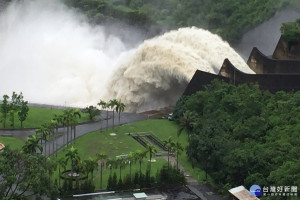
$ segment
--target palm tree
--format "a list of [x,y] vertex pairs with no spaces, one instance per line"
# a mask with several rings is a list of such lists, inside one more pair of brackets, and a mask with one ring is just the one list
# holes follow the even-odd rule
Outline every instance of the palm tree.
[[120,179],[122,179],[122,173],[121,172],[124,167],[125,167],[126,163],[125,161],[122,157],[118,157],[117,159],[116,157],[116,165],[119,167]]
[[71,120],[71,136],[72,134],[72,130],[73,128],[74,136],[74,142],[75,144],[76,134],[76,126],[78,123],[78,119],[82,118],[81,117],[80,110],[78,109],[72,109],[71,116],[70,114]]
[[91,173],[91,181],[93,181],[93,173],[94,171],[97,167],[97,160],[94,158],[89,157],[89,159],[84,161],[86,168],[87,173]]
[[[73,113],[72,109],[67,109],[63,111],[63,119],[64,123],[67,127],[67,146],[68,148],[69,138],[69,129],[71,125],[72,115],[72,111]],[[71,129],[71,141],[72,139],[72,127]]]
[[112,173],[112,169],[116,167],[116,163],[117,164],[115,159],[108,159],[106,163],[106,166],[109,167],[110,171],[110,176]]
[[54,115],[54,118],[51,120],[53,120],[52,122],[55,127],[56,131],[55,132],[56,135],[54,141],[56,141],[55,148],[56,156],[57,158],[57,143],[56,139],[58,135],[58,131],[59,125],[63,125],[63,119],[62,115]]
[[168,150],[168,168],[169,170],[169,166],[170,160],[169,162],[170,152],[171,150],[174,145],[174,143],[171,137],[172,136],[168,137],[168,139],[163,141],[164,145]]
[[52,134],[52,141],[53,153],[54,151],[54,144],[55,140],[54,135],[54,129],[56,125],[55,126],[56,122],[56,121],[51,120],[50,123],[47,123],[46,126],[49,137],[49,144],[48,142],[49,150],[49,157],[51,152],[50,151],[51,144],[50,143],[50,137]]
[[100,189],[102,189],[102,185],[103,173],[103,168],[105,164],[105,162],[107,159],[107,155],[106,155],[102,153],[98,153],[96,154],[98,162],[100,162],[99,166],[100,164]]
[[106,110],[107,119],[107,123],[106,130],[108,129],[108,108],[107,110],[108,106],[108,103],[104,102],[106,101],[101,100],[100,101],[97,105],[99,105],[102,109]]
[[147,149],[146,152],[149,152],[149,174],[151,177],[151,166],[152,158],[153,154],[157,153],[157,150],[153,144],[147,144],[146,149]]
[[65,156],[66,157],[66,161],[67,163],[70,159],[71,163],[71,171],[72,181],[73,179],[73,174],[74,168],[77,166],[75,166],[80,160],[80,158],[78,154],[78,149],[77,149],[72,146],[73,147],[69,148]]
[[113,99],[109,101],[108,106],[112,109],[113,115],[113,129],[114,127],[114,116],[115,106],[117,106],[118,102],[118,100],[117,99]]
[[196,123],[197,114],[191,111],[188,110],[184,112],[182,117],[179,120],[179,124],[178,137],[184,131],[182,130],[186,130],[188,135],[188,141],[190,142],[191,133],[193,128]]
[[58,116],[58,118],[60,123],[63,127],[63,146],[65,143],[65,134],[66,120],[65,114],[64,113]]
[[138,158],[135,152],[131,152],[128,154],[127,161],[129,162],[130,170],[130,181],[132,178],[132,164],[136,162]]
[[36,153],[36,149],[39,149],[42,154],[43,151],[43,149],[42,145],[39,144],[40,140],[41,139],[39,135],[35,134],[34,135],[30,135],[29,137],[22,148],[25,153]]
[[61,157],[58,161],[58,163],[59,169],[58,167],[59,181],[59,188],[61,184],[60,185],[61,175],[61,166],[65,171],[67,163],[67,162],[63,156],[62,159]]
[[119,126],[120,124],[120,116],[121,112],[123,112],[126,106],[125,105],[122,101],[121,103],[121,100],[117,100],[116,104],[117,102],[116,107],[116,111],[118,112],[119,116]]
[[173,149],[173,150],[176,154],[176,161],[177,171],[178,169],[178,165],[179,159],[178,158],[181,153],[184,149],[182,145],[178,141],[174,144]]
[[141,165],[143,160],[146,156],[146,153],[148,152],[144,151],[138,150],[135,152],[136,158],[139,162],[140,168],[140,177],[142,173],[141,172]]
[[36,129],[36,133],[39,134],[40,134],[40,138],[41,144],[42,146],[42,140],[44,140],[44,151],[46,156],[46,146],[48,133],[48,129],[46,124],[44,124],[38,129]]

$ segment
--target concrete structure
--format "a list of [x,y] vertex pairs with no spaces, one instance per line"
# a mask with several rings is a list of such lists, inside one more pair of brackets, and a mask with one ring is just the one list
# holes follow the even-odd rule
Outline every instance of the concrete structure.
[[286,42],[282,36],[281,37],[276,47],[272,57],[274,59],[291,60],[300,60],[300,45],[298,44],[293,44],[289,46],[287,42]]
[[259,200],[259,198],[255,197],[252,195],[251,194],[244,186],[238,186],[240,187],[236,187],[229,190],[229,192],[235,196],[238,200]]
[[5,145],[1,143],[0,144],[0,151],[5,148]]
[[271,92],[276,92],[281,90],[286,91],[296,91],[300,90],[300,42],[298,45],[294,45],[289,48],[287,44],[282,37],[281,37],[276,48],[272,57],[267,57],[256,48],[253,48],[248,60],[247,65],[257,74],[248,74],[244,73],[239,70],[227,59],[225,59],[221,68],[218,75],[213,74],[197,70],[194,75],[184,92],[183,95],[190,95],[194,93],[199,90],[203,90],[207,84],[208,84],[214,79],[218,79],[235,84],[250,83],[257,83],[261,89],[268,90]]

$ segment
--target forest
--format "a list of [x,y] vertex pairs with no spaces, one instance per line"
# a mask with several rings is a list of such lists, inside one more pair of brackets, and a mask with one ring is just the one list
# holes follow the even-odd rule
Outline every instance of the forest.
[[117,21],[121,21],[143,27],[157,27],[162,31],[180,27],[193,26],[207,29],[219,35],[225,40],[233,43],[237,42],[246,31],[268,19],[279,10],[289,6],[298,9],[300,8],[300,2],[295,0],[279,0],[275,1],[271,0],[250,1],[238,0],[218,0],[214,1],[210,0],[191,0],[187,1],[179,0],[153,0],[149,1],[143,0],[64,0],[69,6],[74,7],[85,13],[92,22],[99,23]]
[[180,126],[186,129],[189,136],[189,145],[187,149],[188,156],[196,161],[216,183],[229,189],[236,186],[243,185],[249,188],[252,184],[257,184],[261,186],[300,186],[300,138],[299,134],[300,126],[300,92],[285,92],[281,91],[274,94],[259,89],[258,85],[252,84],[248,85],[244,84],[236,86],[234,85],[215,80],[203,91],[199,91],[193,95],[188,97],[182,97],[177,103],[174,114]]

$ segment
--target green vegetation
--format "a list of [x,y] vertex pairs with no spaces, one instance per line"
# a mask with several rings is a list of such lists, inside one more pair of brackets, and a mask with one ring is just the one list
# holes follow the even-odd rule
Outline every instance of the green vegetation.
[[[26,121],[23,122],[23,128],[37,128],[41,126],[43,124],[47,123],[51,121],[55,115],[59,115],[63,114],[63,109],[42,108],[35,107],[29,107],[28,116],[26,120]],[[79,123],[89,121],[89,115],[86,113],[81,113],[82,117],[79,119]],[[21,128],[21,123],[18,121],[16,121],[14,126],[16,127],[14,128]],[[12,126],[6,126],[6,128],[12,128]],[[3,118],[4,117],[0,116],[0,120],[3,120]],[[0,128],[3,128],[3,126],[1,122]]]
[[300,19],[298,19],[294,22],[287,22],[282,24],[280,29],[282,34],[284,38],[287,42],[290,48],[293,44],[298,44],[300,41]]
[[[100,183],[102,183],[102,189],[106,189],[109,177],[113,178],[115,172],[117,176],[117,181],[119,181],[120,173],[120,165],[111,168],[106,164],[111,162],[119,156],[122,155],[128,155],[128,159],[132,159],[132,165],[126,164],[121,167],[122,181],[128,179],[127,175],[131,174],[133,180],[136,172],[141,172],[145,177],[150,166],[148,166],[146,160],[150,160],[150,153],[143,153],[146,149],[132,138],[128,133],[150,132],[161,140],[165,140],[172,136],[173,140],[177,140],[177,127],[175,123],[167,120],[147,120],[144,121],[128,124],[105,131],[98,131],[87,134],[78,138],[73,146],[78,150],[78,155],[82,160],[98,158],[102,155],[105,159],[100,163],[107,163],[102,166],[102,176],[101,173],[100,166],[95,169],[93,175],[94,182],[96,189],[100,189]],[[151,176],[156,178],[158,173],[167,162],[161,158],[155,158],[153,155],[153,148],[151,157],[157,161],[151,163]],[[53,156],[56,160],[64,159],[68,149],[65,148],[59,151],[57,157]],[[178,139],[183,146],[187,144],[185,135],[181,135]],[[134,159],[131,156],[140,153],[142,157],[140,159]],[[56,170],[54,179],[57,178],[58,171]],[[184,157],[186,155],[181,153],[180,158]],[[110,133],[115,133],[116,135],[111,136]],[[153,179],[153,183],[157,183]],[[70,166],[70,161],[67,165]],[[91,180],[91,173],[89,177]]]
[[24,144],[24,141],[20,139],[13,137],[0,136],[0,143],[3,143],[6,147],[8,146],[12,149],[21,149]]
[[17,199],[27,199],[26,197],[34,194],[36,197],[38,199],[45,195],[54,199],[57,197],[58,189],[54,182],[50,178],[56,165],[51,160],[41,154],[35,153],[25,153],[19,150],[11,150],[8,146],[0,152],[0,174],[1,178],[0,187],[0,199],[4,200]]
[[189,97],[181,98],[175,109],[174,117],[178,119],[178,124],[185,124],[184,126],[191,129],[190,134],[191,139],[187,148],[187,154],[189,158],[194,158],[213,179],[215,183],[219,184],[219,188],[224,188],[221,186],[232,187],[242,185],[249,187],[255,183],[261,186],[280,185],[300,185],[300,172],[299,168],[300,164],[299,156],[300,148],[300,139],[299,135],[300,113],[300,92],[288,93],[281,91],[274,94],[259,89],[257,85],[243,85],[236,86],[215,80],[204,91],[200,91]]
[[84,12],[93,22],[101,22],[114,19],[137,25],[155,25],[163,28],[172,29],[180,27],[195,26],[207,29],[219,35],[224,39],[231,42],[237,41],[247,30],[268,19],[278,10],[291,4],[294,7],[300,7],[299,1],[295,0],[279,0],[275,1],[271,0],[249,1],[239,0],[225,0],[221,1],[205,0],[191,0],[187,1],[177,0],[153,0],[149,1],[139,0],[89,0],[65,0],[67,4],[77,8]]
[[0,109],[2,116],[2,122],[4,129],[6,126],[7,118],[8,118],[10,122],[10,126],[15,127],[15,117],[17,114],[19,119],[21,128],[25,119],[26,120],[28,113],[29,109],[27,105],[29,103],[28,102],[23,100],[23,95],[21,92],[19,95],[16,93],[14,91],[11,97],[11,100],[9,103],[8,101],[10,98],[8,95],[3,95],[3,100]]

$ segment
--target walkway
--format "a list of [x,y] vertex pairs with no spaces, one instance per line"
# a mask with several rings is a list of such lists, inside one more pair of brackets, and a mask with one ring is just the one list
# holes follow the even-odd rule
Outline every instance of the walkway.
[[[103,120],[95,122],[81,124],[76,126],[76,138],[80,137],[81,136],[90,132],[106,129],[106,125],[107,121],[106,120]],[[64,135],[62,135],[50,141],[47,141],[46,147],[47,148],[43,151],[46,152],[46,156],[52,155],[54,153],[56,149],[59,149],[66,145],[67,138],[66,133],[67,129],[61,128],[59,128],[58,131],[60,133],[64,133]],[[0,136],[11,136],[20,138],[26,140],[28,136],[34,134],[36,130],[32,129],[27,129],[23,130],[0,130]],[[148,115],[142,114],[129,113],[123,112],[125,113],[121,113],[121,125],[131,123],[148,119]],[[112,112],[109,112],[108,127],[112,127],[113,123],[112,116]],[[119,122],[118,115],[114,114],[115,119],[114,121],[115,127]],[[106,112],[103,112],[100,117],[100,119],[105,119],[106,117]],[[43,143],[43,147],[44,149],[44,145]],[[49,154],[49,150],[50,148],[50,152]]]
[[[198,181],[191,176],[190,175],[183,167],[179,162],[179,164],[178,166],[181,171],[183,171],[187,181],[187,183],[186,187],[194,193],[199,199],[204,200],[230,200],[230,198],[228,198],[222,197],[215,192],[210,185],[206,184],[202,184],[198,183]],[[176,158],[172,156],[170,156],[169,159],[170,159],[170,163],[172,166],[176,166]],[[164,160],[168,160],[168,157],[166,156],[161,156],[159,157],[166,159]]]

